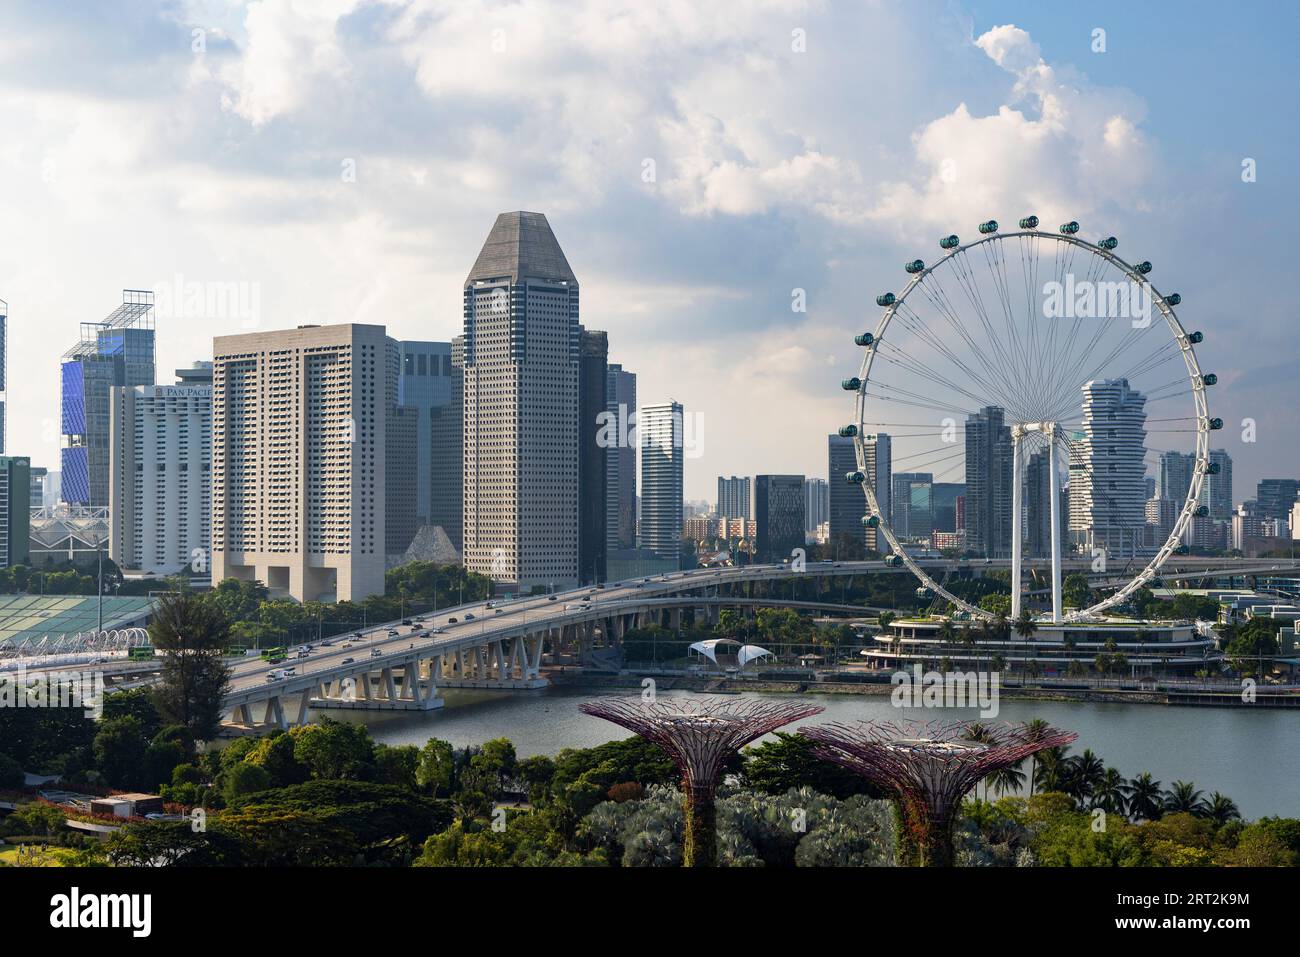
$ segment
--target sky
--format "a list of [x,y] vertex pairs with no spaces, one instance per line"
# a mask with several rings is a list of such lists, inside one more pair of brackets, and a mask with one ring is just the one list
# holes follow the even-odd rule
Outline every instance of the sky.
[[581,284],[583,325],[609,331],[610,359],[637,373],[642,403],[676,398],[693,418],[685,481],[688,499],[713,499],[718,474],[826,473],[826,434],[853,416],[839,380],[858,371],[853,335],[876,324],[875,293],[904,285],[903,262],[937,255],[937,237],[1036,212],[1047,225],[1077,219],[1088,236],[1118,235],[1124,252],[1153,261],[1158,287],[1181,292],[1183,325],[1204,331],[1200,365],[1219,376],[1210,409],[1226,423],[1215,442],[1234,457],[1235,500],[1250,497],[1259,478],[1300,476],[1294,309],[1299,285],[1290,253],[1300,214],[1294,45],[1300,14],[1288,4],[955,2],[480,2],[476,0],[197,0],[165,3],[9,3],[0,45],[0,181],[4,187],[0,296],[10,305],[8,450],[58,467],[58,357],[77,340],[80,323],[107,316],[128,286],[158,292],[158,376],[210,355],[213,335],[310,323],[379,322],[396,338],[447,340],[460,332],[462,282],[498,212],[523,209],[545,212]]

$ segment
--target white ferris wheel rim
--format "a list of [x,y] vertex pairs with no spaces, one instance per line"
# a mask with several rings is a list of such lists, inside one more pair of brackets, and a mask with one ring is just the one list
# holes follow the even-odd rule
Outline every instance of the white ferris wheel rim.
[[[1024,229],[1008,232],[995,232],[945,250],[944,257],[912,274],[909,282],[884,310],[869,345],[865,346],[859,375],[860,383],[855,395],[856,429],[853,439],[858,470],[866,472],[865,438],[867,417],[867,386],[878,346],[897,310],[930,273],[945,266],[958,254],[981,245],[1019,237],[1046,239],[1073,245],[1108,262],[1145,290],[1165,321],[1184,360],[1191,386],[1197,421],[1195,445],[1196,460],[1187,496],[1168,538],[1144,568],[1119,589],[1098,603],[1065,614],[1061,620],[1066,623],[1092,619],[1125,600],[1134,592],[1156,578],[1160,568],[1181,544],[1182,534],[1193,518],[1208,465],[1210,419],[1204,379],[1190,339],[1174,310],[1144,274],[1110,250],[1071,234]],[[888,516],[881,514],[871,481],[861,482],[870,512],[879,521],[874,530],[884,535],[893,552],[925,587],[976,619],[995,620],[997,616],[952,594],[926,572],[907,551],[892,530]]]

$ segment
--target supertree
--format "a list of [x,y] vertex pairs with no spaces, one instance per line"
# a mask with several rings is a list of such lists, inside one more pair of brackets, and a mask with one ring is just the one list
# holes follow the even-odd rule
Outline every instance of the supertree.
[[629,729],[662,749],[681,771],[684,797],[685,837],[682,865],[689,867],[713,866],[716,862],[716,790],[728,758],[749,743],[786,724],[821,713],[822,706],[736,698],[680,698],[646,701],[638,696],[606,697],[579,705],[579,710]]
[[900,813],[904,834],[915,853],[915,863],[922,866],[951,866],[953,859],[953,824],[962,799],[986,775],[1016,764],[1037,751],[1067,745],[1078,738],[1074,733],[1048,727],[1019,724],[982,725],[978,740],[968,739],[970,723],[961,721],[905,722],[872,722],[832,723],[799,729],[813,744],[813,754],[855,772],[892,797]]

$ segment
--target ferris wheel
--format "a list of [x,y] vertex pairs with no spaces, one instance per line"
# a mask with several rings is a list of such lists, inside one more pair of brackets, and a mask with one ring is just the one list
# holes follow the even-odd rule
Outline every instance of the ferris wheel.
[[[996,220],[978,224],[978,238],[964,245],[955,234],[939,239],[940,259],[905,263],[906,286],[875,296],[882,313],[874,329],[854,337],[863,351],[860,373],[841,384],[855,395],[855,419],[838,433],[852,439],[857,468],[831,480],[861,484],[867,507],[861,521],[891,565],[905,565],[922,583],[917,592],[945,600],[976,619],[995,616],[944,588],[917,560],[943,540],[975,556],[1010,560],[1013,618],[1022,614],[1022,574],[1027,564],[1050,572],[1051,622],[1093,619],[1155,580],[1162,563],[1179,548],[1194,519],[1212,514],[1202,488],[1221,466],[1210,458],[1209,433],[1223,427],[1208,411],[1207,392],[1217,376],[1201,371],[1194,349],[1203,334],[1185,331],[1174,310],[1182,297],[1158,292],[1150,281],[1151,262],[1128,262],[1116,253],[1117,238],[1082,239],[1078,222],[1063,223],[1057,232],[1040,230],[1037,216],[1026,216],[1015,231],[1002,232]],[[1062,613],[1062,553],[1068,551],[1101,563],[1122,584],[1100,602]],[[1153,469],[1161,482],[1160,497],[1152,499],[1147,482]]]

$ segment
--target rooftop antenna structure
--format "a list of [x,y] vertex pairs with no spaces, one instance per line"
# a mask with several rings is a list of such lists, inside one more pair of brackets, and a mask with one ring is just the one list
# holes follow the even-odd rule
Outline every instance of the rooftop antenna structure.
[[685,835],[683,858],[684,867],[707,867],[716,865],[716,791],[727,759],[749,743],[786,724],[822,713],[823,707],[805,704],[730,698],[679,698],[647,701],[638,696],[614,696],[578,705],[580,711],[625,727],[659,747],[681,771],[684,797]]
[[987,724],[980,735],[973,734],[971,722],[955,721],[906,722],[877,721],[829,724],[800,728],[800,733],[813,742],[813,754],[849,769],[891,796],[900,813],[905,834],[920,866],[952,866],[954,854],[952,828],[962,800],[985,776],[1014,765],[1036,752],[1069,744],[1077,739],[1076,733],[1026,724]]

